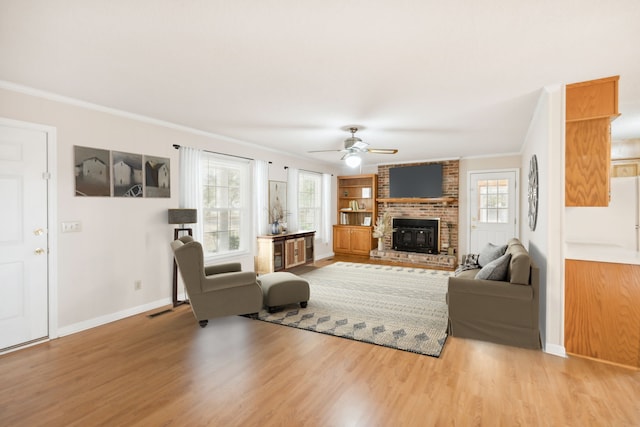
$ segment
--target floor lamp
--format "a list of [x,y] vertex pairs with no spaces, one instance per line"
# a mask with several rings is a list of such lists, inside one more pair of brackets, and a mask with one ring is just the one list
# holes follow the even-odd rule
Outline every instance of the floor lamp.
[[[168,209],[168,224],[178,224],[181,226],[174,229],[174,240],[177,240],[181,234],[187,233],[191,237],[193,234],[192,228],[185,227],[185,224],[192,224],[197,223],[197,209]],[[179,301],[178,298],[177,282],[178,274],[178,268],[174,256],[173,265],[173,283],[172,294],[173,308],[183,304],[189,304],[188,300]]]

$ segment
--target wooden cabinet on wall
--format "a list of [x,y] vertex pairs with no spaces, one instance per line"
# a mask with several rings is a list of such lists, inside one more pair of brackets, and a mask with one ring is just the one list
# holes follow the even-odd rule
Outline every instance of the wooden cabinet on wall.
[[565,263],[565,346],[568,353],[606,361],[617,364],[640,368],[640,283],[640,265],[621,264],[567,259]]
[[256,273],[261,274],[285,270],[299,265],[313,263],[314,261],[314,245],[315,231],[302,231],[304,232],[291,233],[276,235],[270,235],[258,236],[258,254],[256,258]]
[[566,90],[565,204],[567,206],[609,206],[611,156],[610,122],[618,116],[618,76],[567,85]]
[[377,219],[377,174],[368,174],[367,175],[337,176],[337,223],[333,228],[333,249],[335,254],[346,254],[368,256],[375,243],[372,236],[373,226]]

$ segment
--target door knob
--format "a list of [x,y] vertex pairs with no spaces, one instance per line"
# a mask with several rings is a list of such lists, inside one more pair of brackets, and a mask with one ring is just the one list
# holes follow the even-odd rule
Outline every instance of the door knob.
[[33,252],[37,255],[41,255],[46,253],[46,250],[42,248],[38,248]]
[[33,231],[34,235],[39,236],[43,234],[44,232],[45,231],[41,228],[38,228]]

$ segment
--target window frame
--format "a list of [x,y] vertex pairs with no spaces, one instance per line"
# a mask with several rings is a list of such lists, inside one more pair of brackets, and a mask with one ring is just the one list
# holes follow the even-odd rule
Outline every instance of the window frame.
[[[297,204],[297,222],[300,230],[307,231],[313,230],[316,231],[316,237],[322,226],[322,174],[315,172],[299,170],[298,175]],[[303,181],[313,179],[315,186],[313,193],[313,206],[306,206],[303,202],[303,194],[311,194],[305,188]],[[302,220],[302,218],[308,217],[308,210],[313,210],[314,214],[313,216],[315,220],[310,228],[304,225],[309,223]]]
[[[251,197],[252,191],[251,170],[250,160],[208,152],[203,152],[201,159],[201,165],[202,239],[203,251],[205,260],[218,260],[226,258],[233,258],[248,254],[252,249],[251,237],[253,226]],[[233,233],[235,230],[239,245],[234,249],[230,249],[231,238],[228,234],[225,240],[215,239],[219,246],[216,251],[211,251],[210,242],[207,235],[213,233]],[[208,198],[213,190],[215,199],[226,192],[227,201],[221,205],[210,207],[211,199]],[[226,175],[226,181],[221,185],[215,180],[221,177],[212,172],[212,168]],[[230,185],[229,171],[237,171],[237,186]],[[208,220],[213,212],[218,219],[217,224],[213,225]],[[233,187],[238,189],[237,202],[235,207],[232,192]],[[221,216],[225,216],[226,228],[220,229]]]

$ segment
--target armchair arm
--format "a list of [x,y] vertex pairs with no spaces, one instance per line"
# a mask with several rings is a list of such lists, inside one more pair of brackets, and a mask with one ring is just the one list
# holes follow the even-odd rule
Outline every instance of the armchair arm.
[[529,301],[533,299],[533,290],[531,286],[525,285],[512,284],[508,282],[450,277],[448,285],[448,291],[449,299],[455,299],[455,295],[473,295],[497,298],[525,300]]
[[241,272],[241,264],[238,262],[232,262],[216,265],[204,266],[205,276],[207,276],[224,273],[233,272]]
[[219,290],[256,284],[257,286],[257,276],[255,272],[245,272],[239,271],[237,272],[231,272],[221,273],[206,277],[202,283],[202,292],[213,292]]

